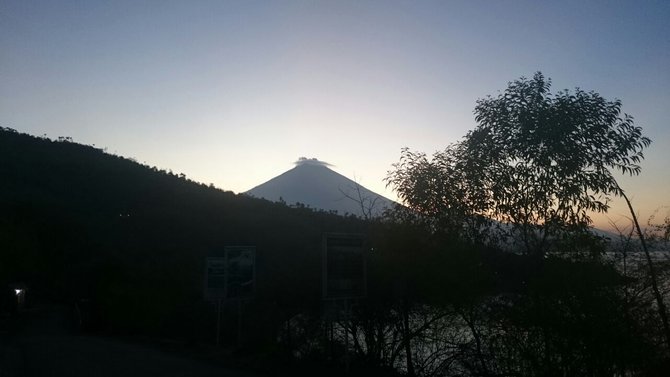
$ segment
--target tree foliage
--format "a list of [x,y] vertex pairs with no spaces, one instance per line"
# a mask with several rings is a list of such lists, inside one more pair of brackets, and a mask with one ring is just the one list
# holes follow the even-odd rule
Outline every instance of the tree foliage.
[[428,160],[425,154],[403,150],[400,161],[386,179],[407,205],[425,216],[448,219],[448,230],[470,230],[464,234],[482,236],[481,221],[467,223],[472,217],[492,219],[507,225],[508,229],[522,241],[527,253],[544,252],[550,239],[556,240],[567,234],[584,233],[591,223],[589,212],[607,212],[610,198],[622,193],[612,172],[639,175],[643,151],[651,142],[634,123],[633,118],[621,112],[621,100],[608,101],[597,93],[580,90],[551,92],[551,81],[538,72],[530,79],[522,78],[510,83],[503,93],[478,100],[474,111],[477,127],[468,133],[462,141],[451,145]]
[[469,171],[462,167],[464,160],[464,143],[451,145],[443,151],[434,154],[432,160],[428,159],[425,153],[413,152],[406,148],[402,150],[400,162],[394,165],[395,170],[391,172],[387,178],[387,183],[393,186],[398,194],[405,204],[425,218],[434,220],[432,225],[442,230],[459,232],[463,229],[464,223],[478,219],[477,215],[486,211],[487,205],[479,191],[472,187],[473,181],[468,177]]

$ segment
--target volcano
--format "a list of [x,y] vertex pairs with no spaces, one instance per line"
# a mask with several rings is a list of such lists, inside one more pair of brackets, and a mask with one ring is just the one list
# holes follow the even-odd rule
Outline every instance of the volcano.
[[356,182],[330,169],[328,163],[312,158],[306,158],[302,157],[296,162],[296,166],[280,175],[247,191],[247,195],[272,201],[282,201],[290,205],[298,205],[302,204],[311,208],[335,212],[341,215],[350,214],[367,218],[380,216],[384,210],[393,206],[394,202],[362,186]]

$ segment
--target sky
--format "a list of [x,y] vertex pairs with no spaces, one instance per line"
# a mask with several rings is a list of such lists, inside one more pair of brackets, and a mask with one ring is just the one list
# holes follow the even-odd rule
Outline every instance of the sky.
[[[405,147],[430,154],[456,142],[477,125],[472,114],[477,99],[502,92],[510,81],[540,71],[552,80],[553,90],[583,88],[623,102],[623,108],[654,142],[646,152],[642,175],[619,179],[644,220],[660,207],[661,214],[670,213],[670,26],[670,1],[336,1],[57,1],[1,0],[0,5],[0,126],[52,139],[63,135],[145,164],[186,174],[191,179],[241,193],[291,168],[301,155],[325,161],[336,171],[389,198],[398,198],[382,181]],[[618,199],[607,216],[594,216],[596,225],[606,229],[610,220],[627,226],[625,205]]]

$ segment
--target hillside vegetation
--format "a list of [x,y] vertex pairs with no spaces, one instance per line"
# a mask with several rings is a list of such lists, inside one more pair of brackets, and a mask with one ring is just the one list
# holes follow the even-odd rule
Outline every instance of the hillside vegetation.
[[357,220],[302,208],[293,208],[225,191],[188,180],[183,176],[141,165],[133,161],[64,139],[54,141],[3,129],[0,136],[0,283],[25,282],[34,293],[72,302],[82,299],[93,300],[101,317],[99,326],[111,331],[166,334],[191,338],[212,338],[214,311],[202,298],[206,256],[231,245],[251,245],[257,247],[258,302],[270,305],[280,321],[283,314],[301,310],[300,305],[318,302],[320,295],[320,258],[321,236],[323,232],[361,232],[365,224]]
[[[347,368],[356,375],[468,376],[614,376],[663,375],[669,365],[658,314],[644,267],[626,267],[601,257],[602,239],[573,237],[551,253],[514,253],[450,232],[436,231],[436,223],[402,207],[373,222],[236,195],[87,146],[65,139],[55,141],[1,129],[0,140],[0,284],[24,282],[32,294],[67,303],[88,303],[90,330],[108,334],[145,335],[213,344],[217,308],[203,299],[205,257],[231,245],[252,245],[257,247],[257,288],[255,297],[241,305],[224,308],[223,342],[254,362],[254,366],[274,372],[339,375]],[[348,301],[348,311],[321,301],[321,242],[324,231],[366,234],[368,247],[367,298]],[[669,269],[659,265],[664,288],[668,286]],[[575,248],[588,251],[576,258],[566,257]]]

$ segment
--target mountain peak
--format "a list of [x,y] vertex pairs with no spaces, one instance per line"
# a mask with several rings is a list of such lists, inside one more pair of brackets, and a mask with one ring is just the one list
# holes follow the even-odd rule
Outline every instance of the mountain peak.
[[312,208],[330,211],[336,211],[339,215],[350,214],[366,217],[372,217],[381,215],[383,211],[393,205],[392,201],[367,189],[358,183],[330,169],[331,164],[314,158],[301,157],[295,163],[295,167],[246,192],[247,195],[272,201],[284,201],[289,204],[301,203]]

